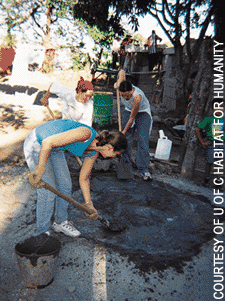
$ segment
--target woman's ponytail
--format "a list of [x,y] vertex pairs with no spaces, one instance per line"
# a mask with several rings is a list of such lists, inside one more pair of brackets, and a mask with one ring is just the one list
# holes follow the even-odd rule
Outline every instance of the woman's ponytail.
[[112,136],[108,130],[104,130],[100,132],[97,138],[98,141],[96,145],[99,146],[103,146],[109,143],[110,139],[110,136]]
[[116,131],[109,132],[108,130],[104,130],[100,132],[96,138],[99,141],[95,144],[98,146],[103,146],[107,144],[111,144],[114,148],[114,151],[117,151],[126,150],[128,146],[126,137],[125,136],[122,132]]

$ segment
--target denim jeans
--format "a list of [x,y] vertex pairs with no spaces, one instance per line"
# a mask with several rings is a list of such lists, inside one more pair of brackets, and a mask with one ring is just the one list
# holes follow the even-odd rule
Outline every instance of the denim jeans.
[[[143,173],[149,171],[150,160],[149,147],[149,138],[151,131],[153,119],[152,118],[148,113],[144,112],[138,112],[135,118],[135,125],[127,131],[126,136],[128,143],[128,150],[125,152],[123,154],[124,161],[128,164],[132,164],[131,156],[132,152],[132,147],[135,130],[137,130],[137,145],[136,160],[135,160],[137,168],[138,168],[139,172]],[[126,110],[124,110],[122,118],[122,129],[124,129],[130,117],[130,112]]]
[[[204,147],[204,150],[206,162],[208,164],[213,164],[217,159],[214,158],[214,149],[219,149],[217,150],[223,151],[223,155],[224,157],[225,146],[224,141],[222,145],[215,145],[215,148],[214,145],[213,140],[210,145]],[[217,142],[219,142],[218,140]]]
[[[36,234],[38,235],[45,232],[51,228],[51,219],[54,214],[54,220],[56,223],[60,223],[68,219],[68,215],[67,210],[68,206],[68,202],[52,193],[52,192],[44,188],[38,188],[37,191],[36,223]],[[43,175],[42,180],[68,196],[71,197],[72,185],[70,174],[66,160],[64,150],[58,150],[56,151],[52,150],[47,161],[45,174]],[[24,144],[24,153],[27,164],[30,170],[33,171],[38,162],[41,147],[36,138],[35,129],[26,137]]]

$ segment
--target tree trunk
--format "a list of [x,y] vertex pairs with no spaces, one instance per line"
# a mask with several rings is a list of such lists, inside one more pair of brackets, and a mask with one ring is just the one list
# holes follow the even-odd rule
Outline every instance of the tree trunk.
[[[44,38],[43,45],[45,48],[45,55],[42,66],[42,70],[47,73],[50,73],[53,69],[54,58],[54,49],[49,49],[51,48],[50,39],[50,28],[52,21],[52,19],[51,21],[53,7],[50,4],[47,8],[46,14],[47,18],[46,27],[45,37]],[[52,50],[53,50],[53,51],[49,51]],[[49,53],[51,52],[51,54]]]
[[213,54],[212,52],[213,48],[211,40],[205,40],[202,45],[201,55],[200,62],[199,70],[197,75],[192,96],[192,101],[188,118],[187,123],[186,134],[184,139],[184,143],[182,151],[183,153],[183,159],[181,154],[181,157],[180,163],[182,164],[181,170],[181,174],[182,178],[191,179],[194,173],[196,158],[196,152],[198,144],[198,139],[195,130],[198,124],[202,119],[203,114],[206,106],[209,101],[211,101],[210,96],[212,95],[210,92],[212,88],[212,60]]

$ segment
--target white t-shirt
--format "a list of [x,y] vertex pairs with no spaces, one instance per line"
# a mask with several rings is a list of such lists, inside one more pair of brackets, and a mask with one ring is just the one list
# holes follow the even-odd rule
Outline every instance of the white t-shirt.
[[49,91],[54,94],[56,94],[63,102],[63,108],[62,119],[68,119],[80,122],[89,126],[92,126],[93,110],[93,102],[91,99],[84,103],[77,102],[75,97],[76,93],[75,89],[68,88],[57,82],[53,82],[51,86]]
[[131,112],[133,108],[133,102],[134,98],[138,95],[141,95],[141,98],[139,110],[138,112],[147,112],[151,117],[151,110],[149,101],[142,90],[137,87],[133,85],[133,87],[135,90],[132,97],[128,100],[127,100],[122,97],[121,98],[122,103],[126,106],[125,107],[126,110]]

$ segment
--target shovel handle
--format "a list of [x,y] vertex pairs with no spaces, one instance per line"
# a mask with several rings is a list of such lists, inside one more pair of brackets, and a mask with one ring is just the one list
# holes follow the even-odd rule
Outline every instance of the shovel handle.
[[120,90],[116,89],[117,99],[117,104],[118,116],[119,130],[120,132],[122,130],[121,125],[121,120],[120,105],[120,100],[119,91]]
[[[81,204],[70,197],[67,196],[45,182],[41,180],[41,181],[44,185],[45,188],[56,194],[64,199],[76,207],[84,211],[89,214],[93,214],[93,211],[82,204]],[[99,214],[97,219],[107,228],[110,229],[110,222],[107,220],[103,218],[102,218]]]
[[88,208],[84,205],[79,203],[79,202],[76,201],[72,198],[62,193],[50,185],[43,181],[44,187],[45,188],[56,194],[64,199],[76,207],[88,213],[88,214],[92,214],[93,212],[92,210]]
[[[92,215],[93,211],[85,206],[86,205],[81,204],[70,197],[64,194],[53,187],[42,180],[41,180],[37,183],[39,184],[39,188],[43,188],[42,187],[47,189],[59,196],[61,197],[76,207],[77,207],[82,210]],[[34,178],[32,174],[30,174],[28,178],[31,185],[35,187],[36,187],[34,183]]]
[[46,106],[52,118],[55,119],[55,117],[52,111],[49,106],[48,104],[47,106]]

